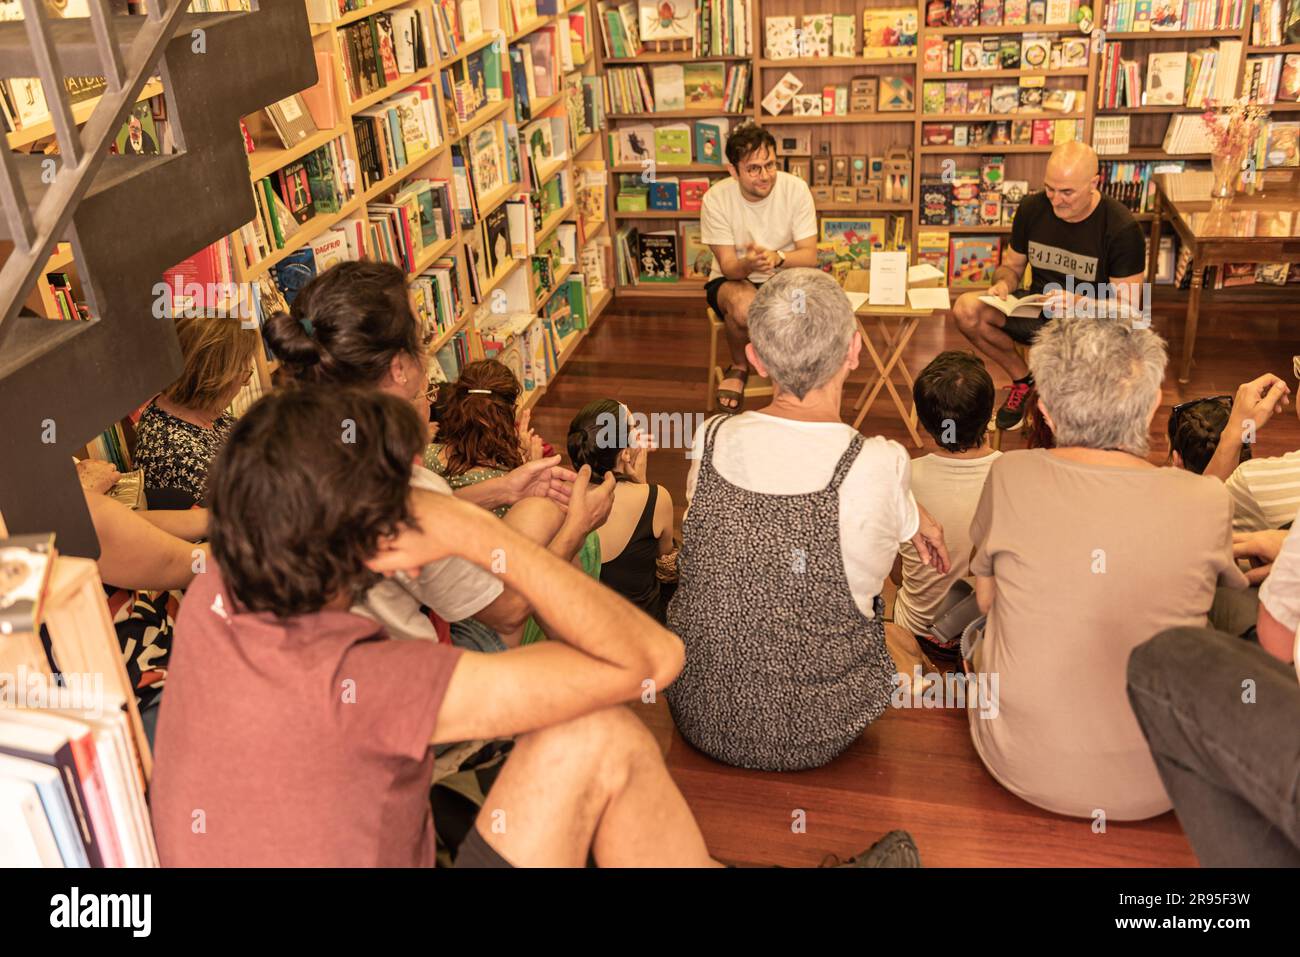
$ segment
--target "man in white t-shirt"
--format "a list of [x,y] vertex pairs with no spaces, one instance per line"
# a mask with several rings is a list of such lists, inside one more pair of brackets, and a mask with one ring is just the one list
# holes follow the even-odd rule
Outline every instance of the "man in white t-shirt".
[[750,367],[744,350],[749,341],[748,310],[758,287],[777,271],[788,268],[817,266],[817,220],[812,196],[806,183],[792,175],[779,170],[773,134],[750,122],[732,132],[725,147],[731,178],[717,181],[704,196],[701,211],[701,241],[713,251],[713,263],[705,291],[709,305],[725,324],[732,363],[727,369],[716,397],[723,412],[740,411]]
[[922,664],[926,673],[932,670],[930,662],[960,667],[960,648],[939,643],[927,634],[945,597],[956,582],[968,577],[972,544],[969,531],[991,465],[1002,453],[990,448],[985,437],[995,398],[995,385],[982,360],[970,352],[946,351],[930,362],[915,380],[912,394],[920,423],[940,449],[911,461],[911,489],[918,503],[927,509],[944,529],[951,567],[942,575],[920,557],[911,543],[902,543],[891,577],[899,587],[894,607],[893,622],[886,625],[886,637],[901,674],[914,678],[914,665]]
[[1173,806],[1202,867],[1300,867],[1300,804],[1295,787],[1300,775],[1300,754],[1295,744],[1300,718],[1300,685],[1291,665],[1300,668],[1300,531],[1294,527],[1287,533],[1273,529],[1241,537],[1233,551],[1239,557],[1264,561],[1270,570],[1260,590],[1256,643],[1209,629],[1181,628],[1165,631],[1133,650],[1128,667],[1128,695]]

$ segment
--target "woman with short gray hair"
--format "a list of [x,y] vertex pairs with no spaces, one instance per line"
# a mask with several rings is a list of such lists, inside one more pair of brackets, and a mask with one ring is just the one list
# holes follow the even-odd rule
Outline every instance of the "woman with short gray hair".
[[885,647],[880,590],[902,542],[909,541],[942,572],[948,566],[940,529],[913,500],[907,452],[897,443],[880,437],[867,439],[840,419],[844,380],[857,365],[861,344],[847,296],[829,276],[815,269],[788,269],[766,281],[750,306],[748,360],[775,388],[771,404],[762,410],[712,418],[696,436],[687,488],[689,508],[683,524],[679,587],[669,609],[669,625],[686,643],[686,668],[665,694],[680,732],[698,749],[723,762],[752,769],[791,770],[820,766],[842,753],[888,705],[897,671]]
[[1231,503],[1224,487],[1213,479],[1149,463],[1151,421],[1159,405],[1167,357],[1164,341],[1153,332],[1111,319],[1064,319],[1046,325],[1028,354],[1043,415],[1055,435],[1057,448],[1007,452],[992,465],[970,531],[976,549],[971,563],[980,608],[989,618],[972,663],[997,691],[996,707],[968,712],[975,747],[994,778],[1026,801],[1061,814],[1104,820],[1138,820],[1161,814],[1172,807],[1126,696],[1126,666],[1131,649],[1167,628],[1204,627],[1218,580],[1238,589],[1246,585],[1232,558]]

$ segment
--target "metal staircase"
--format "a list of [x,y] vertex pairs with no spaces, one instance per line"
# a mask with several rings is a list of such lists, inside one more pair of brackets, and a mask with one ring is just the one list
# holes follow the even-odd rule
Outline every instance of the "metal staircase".
[[[265,0],[251,13],[188,14],[188,0],[147,0],[147,15],[114,15],[107,0],[89,0],[90,18],[50,19],[41,0],[21,0],[25,20],[0,23],[0,78],[40,77],[58,143],[58,156],[24,155],[0,148],[0,239],[13,246],[0,271],[0,509],[10,534],[55,530],[60,552],[97,558],[98,547],[71,459],[74,452],[172,381],[182,368],[174,326],[152,315],[153,288],[164,271],[252,219],[255,211],[238,119],[315,83],[318,78],[303,0]],[[71,242],[93,319],[85,323],[18,316],[21,305],[59,241]],[[143,157],[108,155],[109,146],[150,77],[161,76],[178,153]],[[77,128],[62,77],[103,74],[108,84],[87,123]]]

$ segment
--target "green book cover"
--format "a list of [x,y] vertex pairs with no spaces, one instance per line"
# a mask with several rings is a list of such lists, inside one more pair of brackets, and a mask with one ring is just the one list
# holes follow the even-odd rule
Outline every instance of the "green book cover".
[[267,213],[273,230],[277,249],[285,247],[285,237],[275,211],[275,194],[269,178],[263,178],[260,182],[264,192]]
[[691,145],[691,128],[686,124],[662,126],[655,128],[655,154],[656,164],[662,166],[673,166],[690,165],[692,156]]

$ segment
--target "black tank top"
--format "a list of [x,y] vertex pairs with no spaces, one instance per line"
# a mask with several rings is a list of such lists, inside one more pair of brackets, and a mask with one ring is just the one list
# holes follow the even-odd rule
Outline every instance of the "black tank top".
[[660,586],[655,573],[658,554],[658,542],[653,529],[653,519],[657,497],[657,485],[650,483],[646,505],[626,546],[616,558],[601,565],[600,580],[660,622],[664,620],[663,611],[660,605]]

